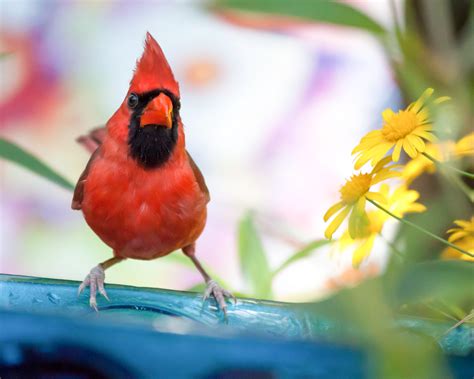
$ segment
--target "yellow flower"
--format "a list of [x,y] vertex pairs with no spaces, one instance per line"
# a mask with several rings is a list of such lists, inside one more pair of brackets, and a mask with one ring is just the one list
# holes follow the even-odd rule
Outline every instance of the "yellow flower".
[[368,219],[368,224],[364,232],[360,237],[353,239],[350,235],[348,230],[345,231],[337,242],[336,248],[341,251],[346,251],[353,248],[352,255],[352,265],[357,268],[363,260],[370,255],[372,249],[376,238],[378,236],[382,229],[385,219],[381,211],[372,211],[367,213]]
[[[441,256],[445,259],[459,259],[469,261],[473,261],[474,263],[474,258],[462,253],[459,251],[451,247],[446,247],[448,248],[444,249]],[[474,254],[474,237],[470,236],[467,236],[456,243],[457,246],[466,251],[470,253]]]
[[353,175],[340,189],[340,195],[341,201],[331,206],[324,216],[324,221],[326,222],[337,213],[340,212],[333,220],[326,229],[325,234],[326,238],[331,239],[334,233],[349,214],[350,212],[349,223],[349,234],[354,239],[364,233],[365,228],[369,222],[368,217],[365,210],[366,198],[382,203],[386,203],[385,197],[377,192],[370,191],[371,187],[379,183],[384,180],[400,175],[400,173],[392,170],[394,166],[388,167],[384,167],[390,162],[390,158],[388,157],[378,163],[370,173]]
[[[378,209],[367,213],[368,219],[368,225],[358,238],[351,238],[348,230],[344,233],[337,243],[336,248],[341,251],[353,249],[352,256],[352,263],[354,267],[358,267],[364,259],[369,256],[373,247],[376,237],[380,234],[385,223],[391,217],[381,210]],[[402,217],[408,213],[419,213],[426,210],[425,206],[416,202],[419,197],[419,193],[413,190],[409,190],[405,185],[400,186],[391,193],[388,184],[382,184],[379,193],[387,199],[385,206],[388,210],[397,216]]]
[[[369,132],[352,151],[352,155],[356,156],[355,168],[359,169],[365,164],[370,161],[373,167],[378,162],[393,148],[393,151],[391,155],[394,162],[398,162],[402,148],[411,158],[415,158],[420,153],[425,151],[425,140],[433,142],[436,138],[432,133],[433,128],[430,120],[430,116],[428,110],[425,106],[427,101],[435,91],[429,87],[421,96],[418,100],[408,106],[405,110],[401,110],[395,113],[390,109],[386,109],[382,114],[384,123],[381,129]],[[435,103],[438,104],[448,99],[447,97],[442,97],[435,100]]]
[[[415,179],[426,172],[432,174],[436,172],[436,166],[433,161],[423,155],[419,155],[415,158],[407,162],[402,172],[402,177],[406,182],[408,186]],[[426,147],[425,152],[432,157],[440,162],[444,162],[447,161],[454,151],[455,145],[451,140],[440,144],[427,144]]]
[[[453,228],[447,231],[451,234],[448,239],[449,242],[454,243],[461,248],[469,252],[470,253],[474,254],[474,216],[469,220],[457,220],[453,222],[460,227],[456,228]],[[455,249],[448,247],[443,251],[442,256],[443,258],[450,259],[455,258],[465,260],[474,261],[474,258],[462,253]]]
[[474,237],[474,216],[472,216],[470,221],[466,220],[455,220],[454,223],[460,227],[458,228],[454,228],[447,230],[449,231],[447,232],[451,234],[448,240],[449,242],[453,243],[459,240],[468,236]]
[[[466,156],[474,155],[474,132],[462,138],[456,143],[450,140],[436,144],[427,144],[425,152],[438,161],[443,163],[455,158],[459,158]],[[434,162],[422,155],[418,155],[415,159],[410,160],[405,166],[402,172],[402,176],[408,185],[415,179],[425,172],[432,174],[437,171]]]
[[[382,184],[380,191],[388,200],[386,208],[392,213],[396,216],[402,218],[405,214],[410,213],[420,213],[426,211],[426,207],[422,204],[415,202],[419,199],[420,195],[417,191],[408,189],[406,185],[402,185],[395,189],[389,196],[389,186],[386,184]],[[382,211],[381,211],[387,218],[391,217],[389,215]]]
[[474,132],[472,132],[461,139],[456,143],[455,150],[456,155],[460,157],[465,156],[474,155]]

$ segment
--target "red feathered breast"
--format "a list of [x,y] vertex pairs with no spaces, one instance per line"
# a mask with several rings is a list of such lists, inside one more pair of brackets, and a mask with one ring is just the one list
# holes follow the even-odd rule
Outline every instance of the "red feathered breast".
[[201,189],[185,152],[173,154],[168,162],[157,169],[145,170],[129,157],[124,146],[108,138],[101,147],[101,152],[91,165],[84,188],[84,197],[82,203],[82,210],[88,224],[101,239],[114,250],[116,256],[139,259],[151,259],[162,256],[195,242],[203,230],[206,220],[206,205],[209,197]]

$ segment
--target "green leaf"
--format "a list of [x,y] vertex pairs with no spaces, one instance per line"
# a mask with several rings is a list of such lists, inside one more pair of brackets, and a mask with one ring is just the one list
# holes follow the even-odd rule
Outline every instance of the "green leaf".
[[[449,182],[442,182],[442,188],[450,189],[445,191],[440,195],[436,196],[423,202],[429,210],[428,212],[406,215],[405,219],[412,222],[437,235],[442,237],[446,236],[446,230],[450,228],[452,224],[452,220],[460,218],[459,215],[465,215],[464,217],[468,217],[471,206],[468,200],[457,192],[453,191],[454,187],[449,187]],[[404,246],[405,257],[411,262],[423,260],[428,260],[438,256],[446,246],[427,235],[420,232],[409,225],[401,224],[394,242],[396,246]]]
[[272,276],[263,246],[260,238],[256,230],[251,214],[247,213],[239,223],[238,232],[238,248],[242,273],[250,285],[253,296],[261,298],[268,298],[272,297],[272,292],[271,288],[272,280]]
[[381,35],[387,32],[380,24],[364,13],[344,3],[330,0],[214,0],[214,4],[221,7],[254,12],[259,12],[284,16],[296,17],[315,22],[323,22],[343,26],[355,27],[377,35]]
[[10,161],[24,167],[25,168],[40,176],[41,176],[62,187],[71,190],[75,188],[70,182],[33,155],[29,153],[15,144],[0,137],[0,158]]
[[292,255],[280,265],[277,269],[273,271],[273,276],[275,276],[292,264],[297,261],[304,258],[308,257],[316,250],[326,245],[332,241],[325,239],[317,240],[310,243],[303,248]]
[[394,287],[395,302],[400,305],[405,304],[413,304],[432,300],[443,301],[454,305],[466,302],[472,304],[474,301],[473,282],[474,274],[474,265],[472,262],[457,260],[439,260],[420,263],[414,265],[410,265],[397,279],[397,283]]

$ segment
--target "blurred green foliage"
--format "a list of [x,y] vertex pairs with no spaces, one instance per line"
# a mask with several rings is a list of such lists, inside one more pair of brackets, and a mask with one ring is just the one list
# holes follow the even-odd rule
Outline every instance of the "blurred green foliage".
[[260,298],[272,298],[271,281],[272,275],[260,237],[257,232],[251,215],[247,214],[239,223],[238,234],[238,249],[240,260],[241,269],[244,276],[250,286],[250,292]]
[[247,296],[251,296],[259,298],[272,299],[272,287],[273,281],[276,276],[294,263],[300,260],[308,257],[322,247],[330,243],[328,240],[317,240],[309,243],[299,250],[292,254],[276,268],[271,269],[267,259],[268,254],[265,250],[255,224],[253,213],[249,212],[243,216],[239,223],[238,230],[238,248],[241,271],[248,284]]
[[329,23],[342,26],[346,26],[358,28],[367,31],[376,35],[382,35],[387,32],[380,24],[366,14],[347,4],[341,2],[320,0],[319,1],[301,0],[295,0],[291,1],[285,0],[265,0],[261,1],[249,0],[216,0],[215,5],[219,7],[224,7],[230,9],[250,11],[287,17],[297,17],[312,22],[318,22]]
[[[466,261],[436,261],[443,247],[436,241],[403,224],[394,242],[389,241],[391,247],[403,254],[393,254],[385,273],[378,278],[366,281],[355,288],[341,291],[328,300],[312,304],[313,311],[352,326],[358,331],[359,340],[375,357],[372,378],[450,378],[449,370],[441,355],[436,341],[407,331],[393,329],[395,317],[401,313],[450,321],[456,326],[473,318],[474,306],[474,264]],[[386,30],[371,18],[345,4],[329,0],[310,1],[302,0],[215,0],[214,4],[220,9],[250,12],[264,17],[277,15],[287,19],[328,23],[358,28],[370,33],[380,42],[392,67],[406,103],[411,103],[426,87],[434,87],[442,94],[452,97],[452,109],[435,116],[442,127],[436,132],[444,138],[453,139],[472,131],[474,114],[474,4],[468,0],[446,1],[413,0],[405,2],[405,20],[400,20],[395,1],[391,1],[394,30]],[[427,178],[423,177],[415,183],[415,188],[428,198],[428,212],[410,217],[418,225],[442,236],[455,219],[469,218],[473,213],[472,201],[443,174]],[[474,168],[472,160],[463,160],[460,167],[467,171]],[[468,191],[472,191],[474,183],[462,178]]]
[[72,190],[75,187],[69,181],[32,154],[26,151],[17,145],[2,138],[0,138],[0,158],[13,162],[29,170],[38,175],[43,177],[64,188]]
[[330,243],[331,242],[325,239],[320,239],[309,243],[301,249],[291,255],[272,272],[272,278],[273,278],[289,266],[294,263],[300,260],[308,257],[314,252],[318,249]]

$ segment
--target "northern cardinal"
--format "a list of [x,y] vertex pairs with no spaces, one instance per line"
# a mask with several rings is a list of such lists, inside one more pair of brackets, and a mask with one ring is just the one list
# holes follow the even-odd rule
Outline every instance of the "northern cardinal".
[[113,251],[114,256],[93,268],[79,287],[79,295],[86,287],[90,287],[90,306],[97,310],[97,291],[108,299],[104,286],[105,270],[115,264],[127,258],[149,260],[161,257],[180,249],[190,258],[207,283],[204,299],[212,295],[226,316],[226,299],[233,296],[211,279],[195,256],[195,243],[205,227],[206,219],[206,208],[210,198],[203,175],[185,148],[185,137],[180,114],[180,96],[178,84],[160,47],[151,34],[147,33],[143,55],[138,61],[127,95],[119,108],[102,129],[97,129],[78,140],[93,153],[77,183],[72,202],[72,208],[83,212],[86,221],[91,228]]

